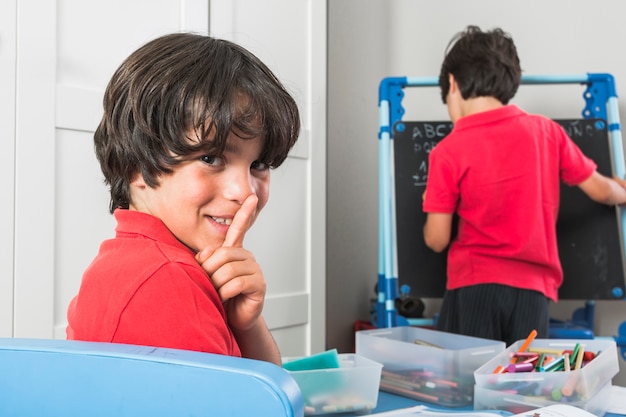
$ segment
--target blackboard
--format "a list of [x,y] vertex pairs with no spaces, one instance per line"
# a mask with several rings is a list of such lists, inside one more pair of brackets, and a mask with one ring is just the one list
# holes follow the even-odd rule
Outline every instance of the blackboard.
[[[400,285],[410,284],[412,295],[429,298],[443,297],[446,279],[446,251],[438,254],[426,247],[423,238],[423,227],[426,216],[422,209],[422,195],[425,189],[428,172],[428,153],[453,129],[450,122],[402,122],[395,123],[393,134],[395,171],[396,225],[398,263],[398,280]],[[561,299],[612,299],[623,298],[625,281],[619,222],[615,208],[593,202],[577,187],[571,187],[561,184],[561,202],[557,226],[559,253],[564,273],[564,282],[558,293]],[[598,165],[598,171],[608,176],[612,175],[611,154],[606,122],[596,119],[562,119],[557,121],[587,156],[593,159]]]

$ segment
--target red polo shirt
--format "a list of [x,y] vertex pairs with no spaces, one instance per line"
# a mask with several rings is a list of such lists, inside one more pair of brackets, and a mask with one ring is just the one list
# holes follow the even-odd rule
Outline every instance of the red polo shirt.
[[464,117],[458,120],[451,133],[434,148],[429,157],[429,171],[426,196],[423,205],[424,212],[458,213],[459,219],[458,235],[449,248],[447,289],[452,289],[477,284],[494,283],[539,291],[556,302],[558,298],[558,291],[563,279],[559,258],[555,228],[559,205],[560,180],[570,185],[576,185],[588,178],[596,170],[596,164],[585,156],[557,123],[543,116],[529,115],[512,104],[498,109]]
[[222,303],[207,274],[194,259],[194,253],[176,239],[159,219],[145,213],[117,209],[114,214],[117,221],[116,237],[103,242],[96,257],[84,273],[79,293],[72,301],[68,309],[67,339],[123,343],[193,350],[235,356],[242,356],[237,343],[227,324],[226,316]]

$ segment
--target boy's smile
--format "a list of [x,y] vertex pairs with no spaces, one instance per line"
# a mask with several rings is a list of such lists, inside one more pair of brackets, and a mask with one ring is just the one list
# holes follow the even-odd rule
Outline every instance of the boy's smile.
[[268,166],[258,161],[264,144],[264,138],[242,139],[231,133],[223,155],[217,156],[201,154],[174,167],[173,172],[159,177],[159,187],[149,188],[140,173],[131,184],[131,201],[129,209],[144,212],[160,218],[177,239],[197,253],[207,247],[216,248],[221,246],[234,216],[246,198],[252,194],[257,196],[258,202],[251,224],[269,199],[270,170]]

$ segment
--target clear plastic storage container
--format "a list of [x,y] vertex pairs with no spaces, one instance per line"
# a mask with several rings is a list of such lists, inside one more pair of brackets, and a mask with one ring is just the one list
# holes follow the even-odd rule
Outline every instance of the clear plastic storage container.
[[619,370],[619,365],[615,340],[609,339],[536,339],[530,344],[529,351],[541,352],[558,357],[560,352],[574,351],[577,343],[583,347],[585,352],[592,352],[594,356],[593,360],[583,363],[581,368],[576,370],[544,372],[537,371],[529,372],[511,372],[494,374],[494,370],[499,366],[508,366],[511,362],[512,354],[519,350],[524,341],[518,341],[476,370],[475,375],[476,387],[509,394],[514,394],[527,397],[542,398],[548,401],[556,401],[582,403],[589,400],[609,383]]
[[356,353],[383,364],[380,389],[425,402],[450,407],[463,407],[473,404],[474,373],[479,367],[505,350],[504,342],[459,335],[416,327],[399,327],[360,331],[356,332]]
[[[376,407],[378,398],[382,364],[356,354],[338,354],[340,368],[335,368],[295,371],[287,371],[297,383],[302,393],[306,415],[316,415],[343,412],[366,412]],[[288,362],[297,358],[286,358],[283,362]]]

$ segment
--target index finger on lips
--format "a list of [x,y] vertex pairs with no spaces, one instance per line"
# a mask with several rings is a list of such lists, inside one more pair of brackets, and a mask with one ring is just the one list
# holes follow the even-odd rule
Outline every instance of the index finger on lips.
[[241,247],[243,244],[244,237],[251,223],[252,218],[257,207],[258,199],[255,195],[249,195],[236,213],[228,230],[222,247]]

